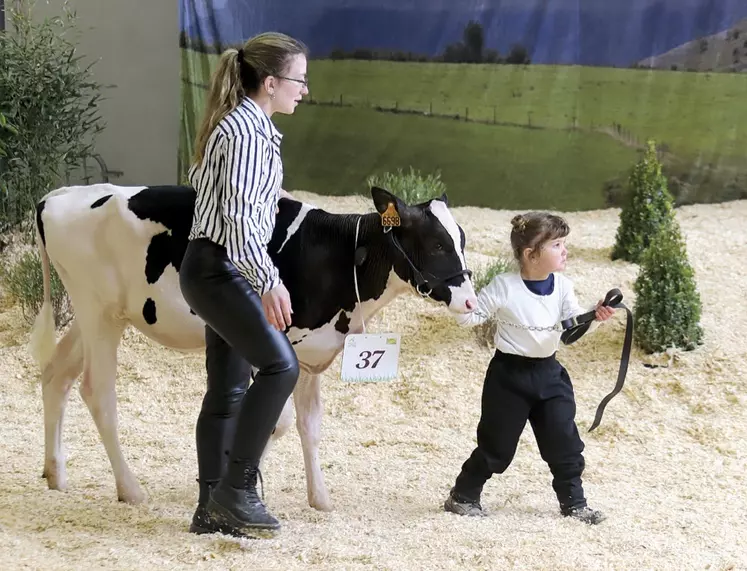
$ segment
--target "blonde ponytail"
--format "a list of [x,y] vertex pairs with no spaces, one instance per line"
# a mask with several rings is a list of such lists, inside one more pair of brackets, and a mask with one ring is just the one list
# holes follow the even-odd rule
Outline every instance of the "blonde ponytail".
[[211,80],[211,84],[206,107],[202,121],[197,134],[194,158],[195,163],[201,162],[203,157],[207,141],[216,125],[239,105],[245,94],[241,79],[239,53],[237,49],[232,48],[223,52]]

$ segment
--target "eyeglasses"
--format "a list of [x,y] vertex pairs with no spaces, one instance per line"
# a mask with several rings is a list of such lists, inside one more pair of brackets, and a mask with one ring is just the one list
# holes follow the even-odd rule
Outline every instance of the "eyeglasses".
[[308,88],[309,83],[307,79],[298,79],[282,76],[276,76],[280,79],[284,79],[286,80],[295,82],[300,84]]

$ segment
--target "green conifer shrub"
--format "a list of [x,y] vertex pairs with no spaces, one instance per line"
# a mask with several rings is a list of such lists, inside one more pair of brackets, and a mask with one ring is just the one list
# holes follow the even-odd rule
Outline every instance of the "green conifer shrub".
[[669,224],[664,224],[652,238],[649,246],[642,255],[639,273],[634,284],[636,299],[633,313],[635,321],[634,338],[637,345],[647,353],[661,352],[671,348],[690,350],[702,343],[703,330],[700,324],[702,303],[697,289],[693,270],[688,261],[685,244],[676,220],[672,220]]
[[635,166],[629,179],[630,189],[627,202],[620,214],[620,221],[611,255],[612,260],[620,259],[639,264],[642,254],[648,246],[652,237],[656,235],[661,226],[668,224],[674,217],[673,198],[667,188],[666,178],[662,173],[661,164],[657,156],[655,142],[650,140],[642,157]]

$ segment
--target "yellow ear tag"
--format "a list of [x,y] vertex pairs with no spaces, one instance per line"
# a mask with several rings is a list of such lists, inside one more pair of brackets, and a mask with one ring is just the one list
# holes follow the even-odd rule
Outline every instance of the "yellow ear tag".
[[381,214],[382,226],[387,227],[400,226],[400,218],[398,213],[395,208],[393,203],[390,202],[385,212]]

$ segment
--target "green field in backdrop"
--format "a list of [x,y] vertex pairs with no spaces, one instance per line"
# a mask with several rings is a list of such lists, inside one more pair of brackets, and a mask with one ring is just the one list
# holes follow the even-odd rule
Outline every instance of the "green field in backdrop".
[[[310,60],[309,69],[311,99],[316,105],[301,105],[293,116],[273,117],[284,134],[285,187],[335,195],[366,192],[365,181],[368,174],[412,166],[424,172],[439,170],[454,203],[504,208],[555,208],[579,210],[605,207],[604,182],[625,177],[637,156],[635,147],[650,136],[666,146],[682,165],[712,165],[718,170],[731,173],[743,172],[747,141],[747,74],[716,74],[563,66],[520,66],[341,60]],[[191,139],[203,108],[205,89],[218,56],[182,49],[183,108],[180,169],[191,152]]]

